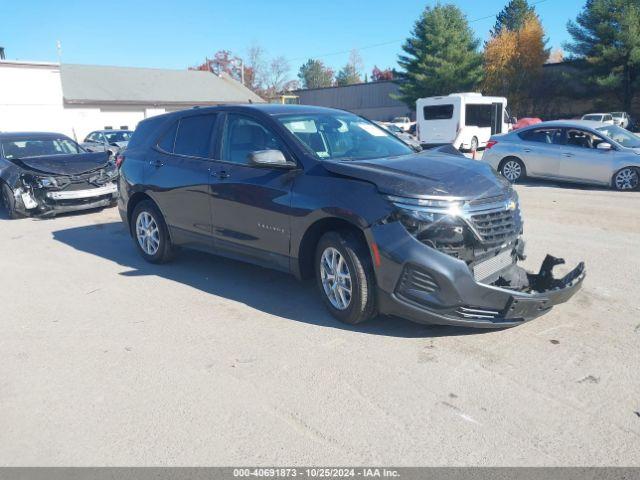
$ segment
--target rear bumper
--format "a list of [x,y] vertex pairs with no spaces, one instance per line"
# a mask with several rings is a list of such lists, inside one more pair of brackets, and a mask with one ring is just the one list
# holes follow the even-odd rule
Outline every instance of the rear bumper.
[[548,256],[539,273],[531,274],[515,264],[505,270],[505,277],[512,279],[514,286],[504,287],[477,282],[469,267],[463,262],[424,245],[408,234],[398,222],[372,227],[371,233],[380,253],[380,264],[376,269],[380,313],[398,316],[420,323],[453,325],[481,328],[503,328],[518,325],[547,313],[553,306],[566,302],[579,290],[586,274],[582,263],[561,279],[553,278],[552,267],[562,261]]

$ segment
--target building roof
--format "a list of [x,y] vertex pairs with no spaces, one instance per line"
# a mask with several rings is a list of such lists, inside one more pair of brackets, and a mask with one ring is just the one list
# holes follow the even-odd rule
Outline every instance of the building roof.
[[60,68],[64,102],[71,104],[105,103],[119,104],[172,105],[210,105],[224,103],[260,103],[265,101],[239,82],[224,74],[220,76],[204,71],[105,66],[62,64]]

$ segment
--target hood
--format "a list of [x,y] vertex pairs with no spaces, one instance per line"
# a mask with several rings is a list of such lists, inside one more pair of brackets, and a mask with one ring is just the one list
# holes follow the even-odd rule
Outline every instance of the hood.
[[30,157],[18,159],[12,159],[11,161],[24,167],[25,168],[55,175],[76,175],[91,171],[106,166],[109,160],[109,156],[108,152],[95,152],[93,153],[67,154]]
[[330,172],[363,180],[375,184],[381,193],[398,196],[418,198],[425,196],[447,196],[460,197],[468,199],[490,197],[502,194],[509,188],[509,183],[493,171],[488,164],[459,155],[448,154],[435,151],[426,151],[415,154],[397,157],[352,161],[323,161],[322,165]]

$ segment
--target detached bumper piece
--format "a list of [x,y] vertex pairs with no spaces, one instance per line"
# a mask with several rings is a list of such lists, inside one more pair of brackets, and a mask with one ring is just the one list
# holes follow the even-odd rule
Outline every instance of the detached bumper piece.
[[114,183],[95,188],[85,190],[69,191],[51,191],[46,193],[46,197],[55,200],[66,200],[83,199],[113,194],[117,192],[117,185]]
[[[582,262],[562,278],[555,278],[552,271],[554,266],[564,263],[564,260],[547,255],[538,274],[531,274],[515,264],[503,271],[497,281],[489,285],[474,282],[467,286],[458,285],[456,297],[462,301],[478,298],[486,300],[483,304],[476,303],[448,306],[451,287],[444,278],[439,280],[436,272],[429,272],[416,265],[406,265],[393,296],[403,306],[393,309],[395,313],[421,323],[430,323],[487,328],[503,328],[517,325],[533,319],[547,312],[555,305],[565,302],[578,291],[585,276],[585,268]],[[485,289],[490,291],[492,295],[482,295]]]

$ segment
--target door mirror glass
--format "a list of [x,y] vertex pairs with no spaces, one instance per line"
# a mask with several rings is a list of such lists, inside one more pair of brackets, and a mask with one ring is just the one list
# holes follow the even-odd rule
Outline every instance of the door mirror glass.
[[249,153],[249,163],[254,166],[267,167],[292,168],[296,165],[292,162],[289,162],[281,151],[272,149],[268,150],[264,150],[254,151]]
[[606,142],[602,142],[597,145],[597,149],[606,150],[610,150],[612,149],[612,145],[609,143]]

